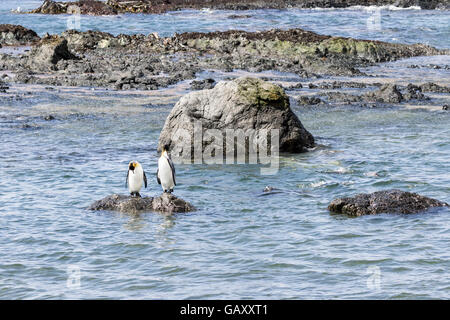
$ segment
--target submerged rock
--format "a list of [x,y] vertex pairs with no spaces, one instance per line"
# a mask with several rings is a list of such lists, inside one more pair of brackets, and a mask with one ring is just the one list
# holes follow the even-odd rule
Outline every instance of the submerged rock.
[[19,25],[4,24],[0,24],[0,44],[11,45],[23,45],[32,43],[39,40],[41,38],[34,31]]
[[329,210],[336,213],[346,214],[350,216],[357,216],[384,213],[395,213],[408,214],[422,212],[433,207],[438,207],[449,206],[447,203],[437,200],[419,195],[415,193],[406,192],[395,189],[380,191],[369,194],[359,194],[353,197],[339,198],[332,201],[328,207]]
[[191,83],[191,90],[197,90],[210,89],[214,88],[214,87],[216,83],[214,79],[213,79],[207,78],[209,79],[199,80],[193,80]]
[[359,96],[360,95],[355,95],[343,92],[326,92],[325,94],[326,96],[329,101],[342,103],[349,104],[356,103],[364,101],[363,97]]
[[[226,129],[232,129],[234,133],[239,129],[245,131],[249,129],[253,130],[266,129],[279,129],[279,152],[302,152],[309,148],[314,146],[314,138],[303,126],[299,119],[291,110],[288,97],[281,87],[257,78],[242,77],[232,81],[221,81],[212,89],[192,92],[182,97],[176,104],[167,118],[163,129],[160,135],[158,149],[167,144],[171,149],[176,148],[179,153],[190,153],[187,149],[192,147],[191,141],[194,141],[194,126],[200,122],[203,136],[207,129],[216,129],[220,131],[224,142],[226,141]],[[179,136],[181,132],[190,135],[190,140],[180,141]],[[207,147],[208,141],[202,140],[202,152]]]
[[450,87],[442,86],[439,85],[431,82],[430,82],[420,85],[421,90],[424,92],[443,93],[450,93]]
[[130,213],[132,214],[145,212],[156,211],[167,213],[178,212],[185,212],[194,211],[195,209],[191,204],[171,194],[164,193],[160,196],[155,198],[149,197],[132,197],[128,195],[122,195],[114,194],[106,197],[93,203],[88,209],[96,211],[102,210],[109,211],[117,211],[125,213]]
[[297,101],[299,105],[312,105],[323,104],[324,102],[319,98],[315,97],[301,96]]
[[410,83],[411,84],[408,84],[403,95],[403,97],[406,101],[413,100],[426,100],[430,98],[425,97],[425,96],[422,92],[422,91],[421,87]]

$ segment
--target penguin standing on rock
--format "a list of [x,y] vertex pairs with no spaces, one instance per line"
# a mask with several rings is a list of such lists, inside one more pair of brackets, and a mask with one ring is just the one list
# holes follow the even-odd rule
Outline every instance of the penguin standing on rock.
[[127,176],[126,183],[126,187],[128,184],[129,193],[130,191],[131,196],[141,197],[139,193],[140,189],[142,188],[143,184],[145,184],[145,188],[147,188],[147,179],[144,171],[141,165],[136,161],[133,161],[129,163]]
[[175,169],[172,161],[168,152],[169,146],[164,144],[162,151],[161,156],[158,161],[158,169],[156,173],[157,178],[157,182],[161,185],[164,193],[172,193],[173,189],[176,184],[175,175]]

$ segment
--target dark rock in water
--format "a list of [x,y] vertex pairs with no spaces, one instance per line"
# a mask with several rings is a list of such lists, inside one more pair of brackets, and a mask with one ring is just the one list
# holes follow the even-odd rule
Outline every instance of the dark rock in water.
[[39,7],[38,8],[31,11],[30,12],[30,13],[49,14],[58,14],[67,13],[67,4],[56,2],[49,0],[45,0],[43,4]]
[[328,89],[337,89],[345,87],[350,88],[366,88],[367,84],[359,82],[347,81],[335,81],[331,82],[323,82],[319,84],[316,85],[312,84],[313,88]]
[[9,89],[9,87],[1,78],[0,81],[0,92],[5,93],[7,92],[5,91]]
[[162,195],[153,199],[152,207],[154,211],[164,212],[168,213],[177,212],[188,212],[196,210],[191,204],[177,197],[172,194],[167,193],[163,193]]
[[362,96],[354,95],[342,92],[326,92],[326,96],[329,101],[349,104],[353,103],[362,102],[363,100]]
[[404,100],[403,96],[399,90],[398,89],[396,85],[392,84],[387,84],[383,86],[378,90],[364,95],[365,100],[368,101],[373,101],[383,103],[399,103]]
[[23,45],[32,43],[41,39],[34,31],[19,25],[4,24],[0,24],[0,44],[11,45]]
[[422,84],[420,87],[423,92],[444,93],[450,93],[450,87],[442,86],[436,84],[431,82],[427,82],[429,83]]
[[419,86],[414,85],[410,83],[406,88],[406,92],[403,94],[403,98],[407,101],[412,100],[426,100],[427,98],[422,92],[422,88]]
[[287,90],[299,89],[303,88],[303,87],[302,83],[298,82],[298,83],[290,85],[291,86],[283,86],[284,89]]
[[114,194],[103,199],[97,201],[92,204],[89,208],[89,210],[98,210],[117,211],[127,213],[135,213],[149,211],[153,210],[152,204],[153,198],[149,197],[134,197],[122,195]]
[[353,197],[339,198],[332,201],[328,207],[329,210],[336,213],[346,214],[350,216],[357,216],[384,213],[397,213],[408,214],[421,212],[433,207],[439,207],[448,206],[448,204],[437,200],[419,195],[415,193],[406,192],[395,189],[390,189],[392,190],[380,191],[369,194],[359,194]]
[[43,4],[39,7],[27,13],[50,14],[66,14],[77,13],[91,15],[114,15],[118,12],[112,7],[101,1],[93,0],[84,0],[68,2],[57,2],[50,0],[45,0]]
[[125,213],[130,213],[132,214],[145,212],[156,211],[167,213],[178,212],[188,212],[196,209],[189,203],[171,194],[163,194],[159,197],[154,198],[150,197],[132,197],[128,195],[122,195],[114,194],[104,198],[93,203],[88,209],[96,211],[100,210],[113,211],[117,211]]
[[[281,87],[257,78],[242,77],[232,81],[221,81],[211,90],[194,91],[182,97],[176,104],[167,118],[159,139],[158,151],[164,145],[169,145],[171,149],[177,149],[176,154],[190,155],[193,157],[194,153],[190,153],[194,139],[194,124],[201,124],[203,135],[207,129],[215,129],[220,131],[224,142],[227,129],[235,131],[239,129],[243,131],[264,129],[269,131],[273,129],[279,130],[279,151],[284,152],[302,152],[309,148],[314,146],[314,138],[303,126],[299,119],[291,110],[288,97]],[[208,145],[208,141],[202,140],[202,152]],[[190,139],[184,138],[180,142],[180,135],[190,135]],[[268,140],[268,151],[272,145]],[[246,141],[245,150],[249,151]]]
[[214,87],[216,83],[214,79],[206,79],[202,80],[193,80],[191,83],[191,90],[197,90],[210,89],[214,88]]
[[29,64],[46,67],[57,64],[61,60],[65,60],[78,59],[75,55],[70,52],[67,45],[67,40],[63,38],[47,38],[49,39],[44,39],[37,45],[33,48],[29,56]]
[[299,105],[313,105],[322,104],[324,103],[320,98],[314,97],[302,96],[297,100]]
[[250,18],[253,16],[249,15],[239,15],[233,14],[226,17],[229,19],[243,19]]

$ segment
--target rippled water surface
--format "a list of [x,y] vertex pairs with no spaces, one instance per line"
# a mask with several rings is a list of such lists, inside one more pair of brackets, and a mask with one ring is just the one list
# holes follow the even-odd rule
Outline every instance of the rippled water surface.
[[[441,110],[442,104],[450,102],[448,95],[434,94],[432,106],[410,105],[373,108],[340,106],[317,108],[299,107],[294,96],[311,93],[309,89],[290,91],[292,107],[304,125],[316,138],[319,147],[305,154],[281,154],[278,175],[262,176],[256,165],[178,165],[176,195],[190,201],[198,208],[197,212],[168,216],[152,213],[133,216],[108,212],[92,212],[85,209],[90,203],[112,193],[127,193],[124,185],[128,161],[135,159],[142,163],[151,183],[144,195],[158,195],[161,190],[154,177],[157,163],[157,141],[166,117],[179,97],[187,92],[190,84],[183,83],[167,89],[149,92],[121,92],[98,89],[13,85],[0,99],[0,298],[29,299],[41,298],[204,299],[253,298],[272,299],[373,298],[392,299],[435,298],[448,299],[450,291],[449,269],[450,209],[438,209],[415,215],[382,215],[353,218],[330,214],[326,206],[336,197],[391,188],[399,188],[450,202],[450,113]],[[246,22],[256,29],[268,28],[271,20],[281,22],[294,15],[309,17],[290,25],[286,21],[279,27],[300,26],[330,34],[355,35],[366,14],[360,10],[340,10],[340,17],[356,15],[361,18],[342,28],[343,22],[330,23],[326,31],[322,19],[338,11],[263,11]],[[428,68],[410,69],[411,64],[450,64],[449,56],[410,59],[364,69],[370,76],[358,81],[379,82],[400,78],[407,82],[421,83],[430,80],[449,86],[449,70]],[[187,19],[210,14],[202,12],[176,13],[132,20],[126,15],[113,18],[84,18],[83,28],[88,29],[97,23],[99,29],[112,32],[149,32],[144,19]],[[25,16],[23,24],[40,32],[64,30],[64,18]],[[413,15],[432,24],[431,11],[386,11],[387,23],[403,28],[395,17]],[[243,22],[222,19],[220,25],[184,26],[193,30],[227,29]],[[81,271],[80,287],[68,286],[69,273],[75,267]],[[153,30],[163,33],[182,31],[180,26],[172,25],[167,29],[159,27]],[[362,37],[390,39],[384,32],[375,35],[362,33]],[[399,42],[413,42],[418,33],[400,37]],[[441,36],[435,44],[448,48],[448,37]],[[278,188],[277,192],[267,194],[261,191],[268,185]],[[17,20],[16,15],[2,13],[0,19]],[[380,288],[370,284],[379,271]],[[442,34],[448,31],[448,25],[435,27]],[[56,118],[52,121],[43,120],[49,113]],[[31,7],[36,7],[36,1],[23,1]],[[113,21],[107,28],[101,20]],[[291,78],[280,74],[280,82]],[[53,21],[54,25],[44,25],[44,21]]]

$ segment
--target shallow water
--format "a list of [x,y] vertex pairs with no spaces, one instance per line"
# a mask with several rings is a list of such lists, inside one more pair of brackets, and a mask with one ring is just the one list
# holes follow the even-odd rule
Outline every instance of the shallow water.
[[[427,213],[404,216],[387,214],[354,218],[330,214],[325,208],[336,197],[391,188],[399,188],[450,202],[450,113],[440,110],[439,106],[450,101],[449,95],[436,95],[430,106],[403,106],[371,108],[341,106],[318,108],[299,107],[292,98],[292,107],[304,125],[316,138],[319,147],[305,154],[281,154],[279,173],[272,176],[262,176],[257,165],[178,165],[176,195],[192,202],[199,210],[193,213],[168,216],[152,213],[136,216],[85,210],[90,203],[112,193],[127,193],[124,185],[128,161],[135,159],[142,163],[149,178],[149,188],[142,194],[157,195],[161,190],[154,177],[157,161],[157,140],[165,120],[173,105],[190,87],[187,81],[171,88],[148,92],[121,92],[98,89],[13,85],[0,99],[0,298],[27,299],[83,298],[192,299],[274,299],[373,298],[392,299],[435,298],[448,299],[450,291],[449,269],[450,209],[437,209]],[[421,83],[428,81],[450,86],[449,70],[428,68],[409,69],[408,65],[449,64],[448,56],[411,59],[379,65],[363,70],[371,76],[356,79],[364,82],[398,81]],[[28,25],[42,33],[47,28],[59,32],[56,26],[43,26],[39,16]],[[80,287],[71,285],[70,270],[81,271]],[[310,81],[279,73],[279,81]],[[278,188],[280,192],[262,193],[266,185]],[[199,76],[214,76],[218,79],[230,75],[210,72]],[[315,91],[302,89],[288,92],[292,96]],[[397,14],[425,14],[414,9]],[[328,10],[315,10],[315,14],[330,15]],[[44,117],[50,114],[56,116],[54,121],[45,121]],[[341,32],[338,26],[330,29],[328,33]],[[319,21],[309,28],[322,28]],[[275,19],[286,19],[274,11]]]

